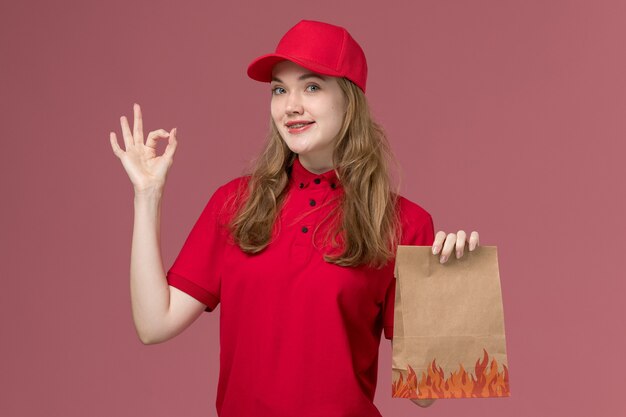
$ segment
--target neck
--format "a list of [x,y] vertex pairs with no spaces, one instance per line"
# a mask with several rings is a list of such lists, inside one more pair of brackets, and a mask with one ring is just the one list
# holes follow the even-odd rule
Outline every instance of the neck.
[[303,167],[309,171],[316,174],[321,174],[329,171],[335,168],[332,162],[332,158],[323,158],[310,155],[299,155],[298,157]]

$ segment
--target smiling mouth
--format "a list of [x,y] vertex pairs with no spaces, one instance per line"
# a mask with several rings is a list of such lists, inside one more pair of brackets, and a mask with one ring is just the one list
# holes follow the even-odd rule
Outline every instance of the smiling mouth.
[[315,122],[309,122],[307,123],[302,123],[287,125],[287,128],[290,129],[295,129],[303,127],[311,124]]
[[287,129],[290,134],[298,134],[308,130],[315,122],[311,122],[309,123],[302,123],[294,124],[287,126]]

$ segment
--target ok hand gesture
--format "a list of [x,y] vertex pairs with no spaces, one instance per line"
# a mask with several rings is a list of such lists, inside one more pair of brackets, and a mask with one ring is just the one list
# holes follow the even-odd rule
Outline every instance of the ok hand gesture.
[[[120,148],[114,131],[110,133],[110,141],[114,153],[121,161],[133,185],[136,194],[153,191],[161,191],[165,184],[167,173],[173,162],[173,156],[177,146],[176,127],[169,132],[162,129],[149,132],[145,145],[144,142],[141,110],[139,104],[134,103],[134,121],[133,132],[129,129],[128,121],[124,115],[120,118],[125,147],[125,151]],[[157,138],[169,138],[168,144],[162,156],[156,156],[156,144]]]

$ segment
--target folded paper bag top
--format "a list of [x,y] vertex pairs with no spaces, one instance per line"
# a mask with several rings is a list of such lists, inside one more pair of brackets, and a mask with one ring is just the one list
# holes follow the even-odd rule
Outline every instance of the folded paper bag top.
[[439,256],[433,255],[431,246],[412,246],[400,245],[397,250],[395,268],[396,288],[394,312],[392,375],[392,397],[420,399],[510,397],[503,310],[496,246],[480,246],[471,252],[466,250],[460,259],[452,258],[444,264],[439,264]]

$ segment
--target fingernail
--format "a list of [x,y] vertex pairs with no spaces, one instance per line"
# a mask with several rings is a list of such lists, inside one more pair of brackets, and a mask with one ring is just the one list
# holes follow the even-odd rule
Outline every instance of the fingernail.
[[461,257],[461,252],[459,251],[457,251],[456,254],[457,259]]
[[432,250],[433,254],[437,254],[438,248],[437,246],[433,246]]
[[447,256],[443,255],[442,256],[440,259],[440,263],[442,263],[442,264],[447,260]]

